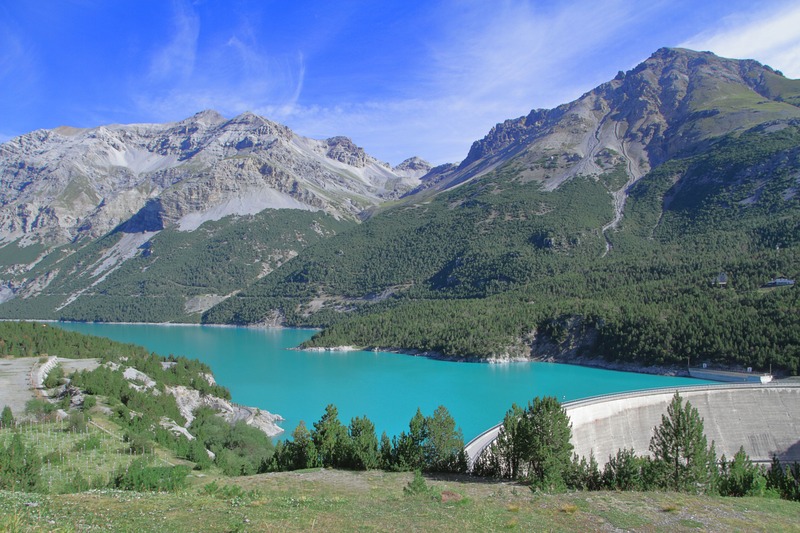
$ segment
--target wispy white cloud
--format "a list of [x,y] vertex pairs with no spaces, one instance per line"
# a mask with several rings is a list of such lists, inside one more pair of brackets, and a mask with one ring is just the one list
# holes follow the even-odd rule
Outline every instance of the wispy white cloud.
[[130,87],[131,98],[142,111],[156,120],[167,120],[183,118],[203,109],[214,109],[229,116],[266,106],[274,106],[288,112],[297,100],[302,89],[305,70],[302,54],[286,55],[272,55],[261,48],[257,35],[249,25],[244,23],[227,35],[213,34],[211,30],[204,34],[203,23],[188,4],[175,4],[174,36],[166,46],[154,52],[146,78],[132,80]]
[[174,79],[188,79],[194,71],[200,27],[200,19],[188,4],[176,1],[173,5],[174,9],[174,19],[172,37],[166,45],[158,49],[151,59],[148,75],[149,82],[161,82]]
[[262,107],[260,111],[288,124],[302,134],[318,137],[340,134],[350,135],[370,152],[394,163],[412,155],[418,155],[439,163],[463,160],[473,140],[483,137],[496,122],[526,114],[534,107],[551,107],[570,100],[610,76],[604,73],[596,80],[590,72],[580,77],[564,66],[572,65],[579,69],[596,49],[616,38],[624,27],[641,14],[642,10],[629,2],[615,1],[602,3],[581,1],[567,7],[538,9],[530,2],[472,3],[467,6],[462,2],[441,6],[442,31],[428,41],[428,56],[420,59],[419,71],[404,90],[408,97],[403,99],[372,99],[362,102],[342,102],[328,106],[293,107],[286,112],[271,106]]
[[720,27],[705,31],[689,39],[681,45],[688,48],[711,51],[725,57],[756,59],[782,71],[787,77],[800,78],[800,6],[792,2],[773,6],[770,11],[759,11],[738,13],[725,18],[721,22]]

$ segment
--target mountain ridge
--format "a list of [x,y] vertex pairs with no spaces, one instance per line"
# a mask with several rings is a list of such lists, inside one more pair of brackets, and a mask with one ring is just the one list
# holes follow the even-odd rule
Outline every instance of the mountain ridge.
[[[482,139],[475,141],[453,176],[437,188],[445,189],[486,173],[505,162],[518,151],[540,148],[535,155],[545,157],[544,151],[566,146],[579,149],[565,156],[578,156],[586,162],[564,175],[550,175],[552,180],[547,186],[552,188],[579,172],[598,173],[604,170],[592,164],[592,136],[601,149],[618,147],[621,142],[626,142],[632,152],[631,162],[644,159],[643,172],[704,139],[714,137],[714,132],[697,131],[696,121],[720,114],[720,107],[702,101],[704,85],[711,76],[724,84],[731,83],[745,85],[758,95],[786,107],[774,113],[775,118],[784,118],[787,111],[796,117],[800,116],[800,89],[796,80],[787,80],[780,72],[753,60],[740,60],[721,58],[709,52],[697,52],[685,49],[661,48],[637,66],[585,93],[575,101],[550,109],[534,109],[527,115],[499,123]],[[731,121],[734,129],[770,120],[762,117],[748,122],[746,117],[734,117]],[[607,131],[602,128],[609,117],[625,125],[624,131]],[[785,100],[776,88],[784,81],[793,82],[794,87]],[[566,116],[574,130],[565,133],[552,131]],[[653,138],[663,138],[663,144],[649,145]],[[762,114],[770,111],[753,110],[743,106],[749,113]],[[708,109],[693,109],[695,104],[708,105]],[[629,101],[628,94],[639,95],[635,101]],[[558,165],[555,169],[559,170],[568,165]],[[732,99],[732,95],[723,95],[724,99]],[[541,172],[535,179],[543,179]]]
[[[190,215],[202,220],[231,214],[254,214],[265,208],[290,208],[327,211],[335,216],[355,219],[362,210],[412,189],[418,182],[421,173],[400,166],[400,175],[343,136],[319,141],[295,135],[290,129],[248,112],[228,120],[215,111],[204,111],[179,122],[163,124],[107,125],[84,129],[62,127],[31,132],[0,145],[0,177],[4,185],[0,195],[0,237],[5,243],[21,239],[22,244],[43,241],[47,244],[61,244],[84,237],[97,238],[136,216],[162,227],[128,225],[132,231],[161,229]],[[418,168],[430,167],[422,160],[415,161]],[[236,205],[223,206],[232,199]]]

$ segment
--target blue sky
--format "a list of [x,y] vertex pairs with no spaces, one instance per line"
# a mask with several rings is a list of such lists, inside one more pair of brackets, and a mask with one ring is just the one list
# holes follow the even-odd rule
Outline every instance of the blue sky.
[[394,164],[416,154],[436,164],[463,160],[472,142],[484,136],[495,123],[566,102],[639,63],[661,46],[682,46],[711,51],[727,57],[753,58],[800,79],[800,6],[796,1],[688,0],[633,2],[629,0],[501,1],[287,1],[3,0],[0,4],[0,142],[35,129],[62,126],[90,127],[111,123],[162,122],[181,120],[203,109],[216,109],[228,118],[249,110],[287,125],[300,134],[316,138],[347,135],[374,156]]

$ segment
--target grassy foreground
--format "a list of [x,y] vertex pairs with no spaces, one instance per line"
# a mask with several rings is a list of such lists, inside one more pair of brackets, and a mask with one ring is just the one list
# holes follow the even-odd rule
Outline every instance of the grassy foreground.
[[102,490],[77,494],[53,495],[0,492],[0,531],[362,531],[485,531],[508,530],[531,531],[696,531],[800,531],[800,503],[762,498],[725,498],[669,493],[584,492],[555,495],[533,493],[526,487],[510,483],[497,483],[460,477],[426,479],[431,492],[407,496],[403,491],[414,475],[406,473],[362,472],[315,470],[303,472],[270,474],[231,479],[192,475],[190,487],[182,493],[142,493]]

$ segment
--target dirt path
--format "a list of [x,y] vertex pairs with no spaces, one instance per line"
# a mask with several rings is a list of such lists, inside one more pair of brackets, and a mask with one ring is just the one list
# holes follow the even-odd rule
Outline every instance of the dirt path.
[[14,358],[0,360],[0,406],[9,406],[16,417],[23,413],[27,401],[34,398],[34,392],[31,385],[31,372],[33,367],[37,362],[39,358]]

